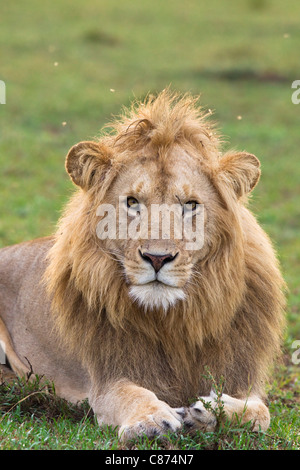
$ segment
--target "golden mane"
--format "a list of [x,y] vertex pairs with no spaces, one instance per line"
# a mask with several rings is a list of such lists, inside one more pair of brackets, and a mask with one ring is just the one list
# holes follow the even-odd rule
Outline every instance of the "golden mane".
[[105,127],[111,131],[111,135],[106,135],[104,139],[111,146],[115,146],[121,154],[130,150],[136,151],[150,144],[157,149],[169,147],[176,143],[188,145],[200,150],[199,157],[204,153],[204,157],[218,153],[221,141],[215,123],[207,118],[211,116],[212,110],[206,111],[199,105],[199,96],[194,97],[189,94],[182,95],[166,89],[157,96],[149,95],[142,101],[134,101],[130,108],[124,108],[122,114],[116,118]]
[[[245,245],[241,222],[240,204],[226,185],[226,181],[217,177],[220,152],[220,140],[213,125],[207,123],[207,114],[197,105],[198,100],[187,95],[179,96],[166,90],[156,98],[150,96],[143,102],[135,104],[110,126],[115,132],[101,138],[99,144],[112,153],[103,181],[92,184],[94,168],[93,164],[89,165],[85,179],[91,183],[88,190],[79,189],[71,199],[60,219],[52,248],[49,253],[44,280],[52,299],[53,313],[58,330],[73,351],[77,353],[89,368],[100,357],[107,375],[115,373],[111,369],[117,357],[129,377],[134,374],[142,374],[139,364],[143,359],[140,344],[148,344],[149,351],[163,350],[172,373],[180,377],[185,368],[188,385],[180,384],[183,389],[190,389],[193,382],[193,368],[197,361],[207,365],[216,377],[226,373],[226,390],[247,389],[249,383],[264,381],[270,359],[278,349],[282,326],[283,297],[280,293],[282,281],[274,256],[258,246]],[[216,234],[208,255],[197,264],[192,281],[185,288],[188,293],[186,299],[172,306],[166,314],[161,308],[147,313],[129,297],[122,268],[117,259],[96,236],[96,208],[105,201],[111,184],[121,168],[134,158],[141,149],[150,146],[161,149],[176,144],[195,151],[195,157],[202,160],[204,169],[220,198],[219,212],[216,216]],[[231,359],[240,350],[247,351],[243,365],[243,370],[230,370]],[[265,269],[264,256],[272,260],[272,269]],[[123,347],[122,351],[113,351],[116,338]],[[260,231],[252,235],[259,236],[264,244],[265,237]],[[131,361],[127,371],[126,360],[129,354]],[[155,374],[155,380],[159,388],[159,377]],[[165,153],[157,151],[161,159]],[[149,362],[146,367],[152,370]]]

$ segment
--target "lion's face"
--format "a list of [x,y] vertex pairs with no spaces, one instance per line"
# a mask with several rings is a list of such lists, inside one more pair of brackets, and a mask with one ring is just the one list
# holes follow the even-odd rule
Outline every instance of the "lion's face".
[[[117,221],[117,233],[115,239],[106,240],[106,249],[116,256],[123,269],[131,298],[146,308],[161,307],[166,309],[180,299],[184,299],[189,286],[192,288],[193,276],[198,260],[203,258],[209,249],[214,216],[218,203],[218,197],[208,178],[203,172],[199,163],[178,146],[171,149],[162,159],[154,155],[136,159],[126,164],[108,190],[106,202],[116,207]],[[150,229],[157,220],[156,216],[158,205],[164,210],[159,219],[159,230],[155,233]],[[120,220],[128,226],[128,236],[123,240],[118,225]],[[143,210],[148,214],[143,224],[140,218]],[[193,228],[192,238],[188,233],[186,226]],[[198,230],[197,238],[194,233]]]
[[[199,285],[204,283],[202,267],[217,263],[217,254],[224,253],[221,270],[227,271],[231,246],[238,246],[238,238],[241,234],[238,212],[239,200],[248,194],[257,183],[260,175],[259,162],[255,156],[245,152],[235,153],[229,152],[221,155],[217,138],[206,123],[203,115],[195,106],[195,102],[187,98],[177,101],[164,92],[155,100],[142,105],[131,115],[115,125],[116,135],[108,136],[97,142],[81,142],[70,149],[66,161],[66,168],[73,182],[81,188],[75,207],[79,230],[74,239],[78,240],[79,251],[74,252],[74,258],[91,259],[91,253],[96,253],[93,263],[82,271],[92,273],[85,277],[87,291],[98,291],[89,280],[94,278],[92,271],[98,264],[98,245],[100,258],[105,252],[115,263],[132,299],[147,309],[160,308],[165,309],[199,289]],[[105,210],[90,210],[99,204],[103,208],[104,203],[112,209],[112,217],[107,222],[109,235],[105,236]],[[158,207],[163,205],[166,209],[160,218]],[[94,237],[89,245],[86,239],[91,239],[91,226]],[[169,222],[167,229],[163,222]]]

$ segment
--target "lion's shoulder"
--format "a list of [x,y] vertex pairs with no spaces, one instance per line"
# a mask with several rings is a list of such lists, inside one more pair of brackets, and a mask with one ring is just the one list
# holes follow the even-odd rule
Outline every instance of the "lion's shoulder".
[[0,249],[0,284],[4,285],[4,284],[13,282],[13,284],[17,286],[25,276],[27,277],[31,272],[44,270],[46,257],[49,250],[54,244],[54,237],[45,237],[23,242],[22,243],[9,246]]

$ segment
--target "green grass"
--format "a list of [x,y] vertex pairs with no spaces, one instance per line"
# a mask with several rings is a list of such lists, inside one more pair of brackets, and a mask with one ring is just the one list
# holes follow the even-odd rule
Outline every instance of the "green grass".
[[[299,56],[300,40],[299,21],[300,5],[298,0],[250,0],[221,2],[216,0],[207,2],[168,0],[162,2],[144,1],[88,0],[60,0],[59,5],[51,1],[18,0],[2,4],[0,36],[1,51],[0,78],[6,82],[6,105],[0,105],[0,247],[52,233],[60,211],[72,191],[72,186],[64,170],[64,158],[69,148],[78,141],[92,138],[108,120],[135,97],[141,98],[150,91],[155,92],[171,84],[173,89],[201,93],[203,105],[214,110],[225,140],[224,148],[245,149],[261,158],[262,178],[253,195],[251,206],[262,225],[274,242],[288,286],[288,326],[285,345],[285,366],[278,373],[269,393],[272,416],[271,428],[267,435],[255,435],[247,429],[223,429],[212,435],[173,436],[162,444],[158,441],[137,445],[157,448],[162,445],[168,448],[299,448],[299,366],[291,364],[292,342],[300,338],[300,206],[299,119],[300,107],[291,103],[291,83],[299,77]],[[92,417],[81,415],[70,406],[70,414],[59,404],[57,417],[53,418],[45,408],[40,414],[34,403],[28,411],[22,411],[27,399],[0,418],[0,448],[122,448],[113,430],[99,431]],[[0,410],[4,411],[15,390],[6,384],[1,390]]]
[[[3,381],[0,385],[0,396],[2,412],[0,416],[0,449],[13,450],[50,450],[100,450],[222,450],[285,450],[300,449],[300,440],[299,435],[300,419],[299,410],[295,405],[295,387],[299,386],[295,381],[295,376],[291,373],[285,379],[278,371],[275,381],[269,391],[270,401],[270,410],[272,414],[272,423],[267,433],[251,431],[251,422],[243,425],[237,422],[220,421],[215,432],[202,433],[198,431],[189,431],[185,429],[176,434],[167,434],[163,437],[150,440],[146,438],[140,438],[125,445],[120,443],[118,439],[117,430],[110,427],[99,427],[87,402],[75,406],[56,396],[53,386],[37,377],[31,382],[18,379],[11,383]],[[222,404],[216,411],[217,420],[222,415]]]

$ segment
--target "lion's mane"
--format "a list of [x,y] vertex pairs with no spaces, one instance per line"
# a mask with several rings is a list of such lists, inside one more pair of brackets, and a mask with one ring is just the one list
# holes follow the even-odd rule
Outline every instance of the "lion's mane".
[[[101,366],[103,380],[122,374],[151,389],[172,404],[180,406],[179,397],[185,400],[191,399],[191,391],[196,395],[202,385],[202,394],[209,392],[205,380],[200,377],[206,366],[217,379],[224,375],[226,379],[225,390],[229,393],[245,393],[251,383],[259,384],[265,381],[269,365],[279,351],[283,321],[284,297],[282,293],[283,281],[274,255],[266,236],[253,219],[254,229],[249,225],[249,242],[245,243],[242,227],[242,209],[224,180],[217,177],[220,153],[220,139],[213,125],[209,124],[203,111],[189,95],[181,96],[165,91],[155,98],[150,96],[145,101],[135,104],[110,126],[114,131],[100,138],[99,144],[111,163],[101,182],[92,180],[98,159],[91,159],[85,167],[84,177],[88,183],[88,190],[79,189],[70,200],[59,222],[53,247],[49,253],[47,270],[44,278],[53,301],[53,313],[57,327],[64,341],[81,359],[92,374]],[[220,199],[219,212],[216,216],[214,244],[210,248],[209,253],[199,264],[192,283],[186,286],[187,297],[165,311],[157,309],[147,313],[130,299],[122,270],[116,258],[96,236],[96,208],[104,201],[120,168],[133,158],[133,151],[137,152],[146,145],[158,149],[175,144],[181,145],[185,150],[198,149],[199,158]],[[234,357],[242,356],[240,368],[235,367]],[[167,384],[170,376],[168,391],[161,391],[161,383]]]

